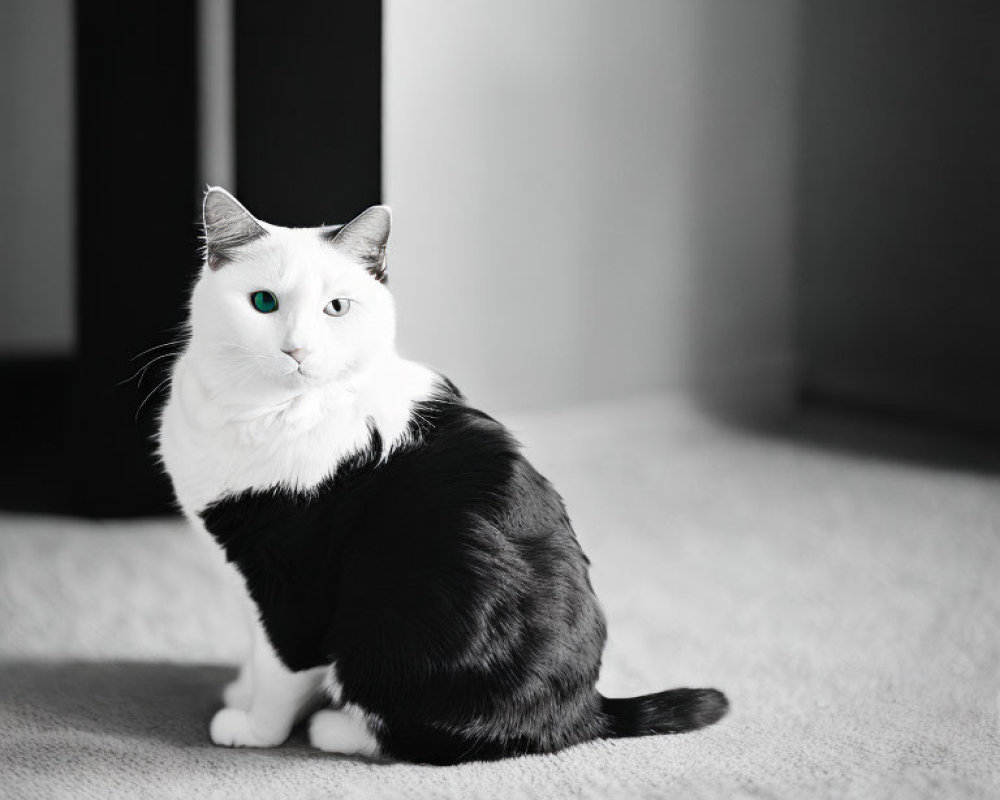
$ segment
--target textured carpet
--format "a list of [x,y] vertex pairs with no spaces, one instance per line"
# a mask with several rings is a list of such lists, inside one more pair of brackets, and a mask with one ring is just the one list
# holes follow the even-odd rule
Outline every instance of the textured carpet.
[[765,429],[723,424],[676,402],[653,398],[613,406],[523,415],[511,421],[535,463],[561,489],[593,566],[593,582],[608,614],[610,637],[600,689],[607,695],[636,694],[682,685],[715,686],[727,692],[734,708],[723,723],[696,734],[586,744],[557,755],[449,768],[369,763],[312,752],[299,731],[288,745],[276,750],[226,750],[210,746],[205,728],[244,639],[238,616],[178,522],[104,523],[0,515],[0,797],[90,798],[401,797],[479,798],[802,797],[907,798],[1000,797],[1000,479],[995,455],[968,445],[828,418],[806,418]]

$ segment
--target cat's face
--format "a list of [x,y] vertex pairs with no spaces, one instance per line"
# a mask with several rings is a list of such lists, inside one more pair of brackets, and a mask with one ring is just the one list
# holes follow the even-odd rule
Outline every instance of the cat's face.
[[347,384],[392,350],[396,330],[392,298],[384,284],[384,256],[390,221],[388,208],[374,206],[343,228],[289,229],[257,221],[224,190],[210,189],[205,204],[206,262],[191,298],[191,346],[220,390],[250,399],[256,394],[278,399],[336,383]]

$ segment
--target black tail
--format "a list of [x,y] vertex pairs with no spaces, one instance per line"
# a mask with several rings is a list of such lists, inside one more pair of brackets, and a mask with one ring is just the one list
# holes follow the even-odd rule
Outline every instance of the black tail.
[[617,738],[689,732],[713,724],[722,718],[728,711],[729,703],[725,695],[714,689],[695,689],[679,688],[648,695],[630,698],[602,698],[601,710],[606,719],[605,738]]

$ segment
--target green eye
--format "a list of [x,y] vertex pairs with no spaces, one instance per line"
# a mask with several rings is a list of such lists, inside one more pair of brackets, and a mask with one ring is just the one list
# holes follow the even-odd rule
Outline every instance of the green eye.
[[278,301],[274,294],[270,292],[261,290],[251,294],[251,301],[254,308],[261,313],[270,313],[278,309]]

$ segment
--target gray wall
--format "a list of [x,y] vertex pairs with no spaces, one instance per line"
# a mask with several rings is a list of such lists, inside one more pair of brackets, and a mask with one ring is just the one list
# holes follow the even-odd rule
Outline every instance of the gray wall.
[[799,330],[803,382],[813,395],[1000,431],[1000,127],[1000,4],[990,0],[914,4],[903,0],[843,0],[806,4],[803,19],[803,70]]
[[401,349],[446,371],[477,402],[494,409],[590,401],[664,389],[701,392],[722,387],[787,399],[793,368],[791,321],[797,6],[793,0],[696,0],[600,2],[513,0],[506,3],[386,0],[385,141],[386,195],[395,210],[390,279],[399,303]]
[[[0,5],[0,218],[0,273],[3,277],[3,311],[0,315],[0,354],[50,354],[70,352],[74,346],[72,207],[73,194],[72,57],[71,0],[4,0]],[[114,209],[108,209],[108,234],[114,230]]]

